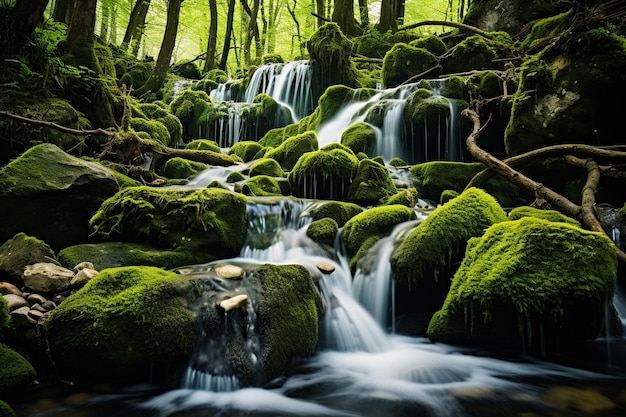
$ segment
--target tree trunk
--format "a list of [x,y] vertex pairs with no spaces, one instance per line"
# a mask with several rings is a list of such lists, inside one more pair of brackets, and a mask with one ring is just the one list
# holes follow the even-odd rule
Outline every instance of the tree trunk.
[[366,0],[359,0],[359,9],[360,13],[361,27],[362,29],[366,29],[369,25],[370,24],[369,20],[369,16],[368,1]]
[[137,95],[141,95],[148,92],[157,92],[161,87],[166,77],[170,66],[170,62],[176,41],[182,0],[169,0],[168,2],[166,26],[159,54],[154,68],[150,76],[146,82],[141,88],[137,90]]
[[110,0],[101,0],[101,8],[100,31],[100,37],[104,42],[108,41],[109,37],[108,35],[109,31],[109,23],[111,11],[111,4]]
[[82,38],[93,38],[96,14],[96,10],[97,0],[80,0],[75,3],[75,7],[69,26],[66,40],[68,45],[71,47],[75,45],[78,40]]
[[52,15],[53,21],[57,22],[69,24],[73,10],[74,6],[74,0],[57,0],[55,3]]
[[325,20],[324,19],[326,15],[325,4],[324,0],[315,0],[316,9],[317,23],[317,29],[325,24]]
[[378,28],[379,32],[383,33],[389,30],[394,32],[396,31],[404,16],[404,0],[382,0],[379,24]]
[[227,15],[226,30],[224,38],[224,42],[221,59],[219,65],[219,69],[226,70],[227,63],[230,50],[232,34],[233,30],[233,24],[235,8],[235,0],[229,0],[228,12]]
[[118,3],[114,2],[111,7],[110,18],[109,26],[110,30],[110,33],[109,42],[113,44],[117,44],[117,21],[116,17],[117,13],[117,4]]
[[363,33],[356,25],[354,14],[354,0],[335,0],[335,5],[332,16],[332,21],[337,23],[344,34],[349,37],[359,36]]
[[140,42],[147,14],[150,4],[150,0],[137,0],[131,12],[129,20],[121,46],[122,49],[126,51],[133,39],[139,39]]
[[[297,0],[293,0],[293,8],[290,8],[287,3],[287,8],[289,13],[293,20],[296,27],[296,31],[295,38],[298,44],[300,54],[300,57],[304,56],[303,42],[301,42],[301,35],[300,24],[297,18],[295,11]],[[293,52],[294,37],[292,37],[292,54]]]
[[217,36],[218,23],[217,2],[216,0],[208,0],[209,7],[210,13],[210,23],[208,35],[207,47],[205,63],[204,68],[204,73],[206,73],[214,68],[215,64],[215,58],[217,50],[216,44]]
[[252,39],[256,40],[255,46],[256,50],[256,58],[259,59],[259,33],[257,20],[260,4],[260,0],[254,0],[252,9],[251,9],[246,0],[241,0],[242,5],[249,18],[244,43],[244,63],[248,66],[252,64],[251,53]]
[[34,30],[42,18],[45,10],[48,4],[49,0],[18,0],[11,11],[11,19],[13,27],[13,36],[19,42],[24,38],[30,35]]

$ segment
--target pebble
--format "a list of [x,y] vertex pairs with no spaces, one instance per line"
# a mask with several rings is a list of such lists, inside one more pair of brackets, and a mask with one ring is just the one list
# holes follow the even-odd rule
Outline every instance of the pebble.
[[28,307],[29,305],[28,301],[22,297],[18,295],[12,294],[5,294],[7,295],[3,295],[8,304],[9,310],[11,312],[23,307]]
[[4,295],[11,294],[22,296],[22,292],[18,287],[11,283],[7,282],[0,282],[0,294]]
[[327,275],[332,273],[335,271],[335,267],[331,263],[325,262],[318,262],[316,265],[317,267],[322,273]]
[[243,268],[230,264],[220,264],[215,266],[215,271],[219,277],[227,279],[237,279],[242,277],[244,273]]

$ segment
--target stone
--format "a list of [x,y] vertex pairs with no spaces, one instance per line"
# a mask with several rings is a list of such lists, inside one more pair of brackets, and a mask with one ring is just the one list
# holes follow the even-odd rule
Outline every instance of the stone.
[[36,264],[27,266],[24,271],[24,284],[33,290],[38,292],[49,293],[67,290],[70,286],[70,282],[74,276],[74,272],[66,268],[64,268],[52,263],[38,263]]
[[95,269],[86,267],[77,271],[75,276],[71,279],[70,286],[74,288],[78,288],[82,287],[93,278],[100,274]]
[[38,321],[42,318],[45,313],[34,309],[30,309],[29,313],[28,311],[28,316],[33,319],[37,321]]
[[236,308],[240,308],[247,302],[249,297],[245,294],[241,294],[222,301],[219,304],[222,309],[227,312]]
[[243,268],[230,264],[219,264],[215,266],[215,271],[219,277],[229,279],[237,279],[242,277],[244,272]]
[[0,294],[4,295],[8,294],[12,294],[21,296],[22,292],[18,287],[11,283],[7,282],[3,281],[5,282],[0,282]]
[[29,302],[28,304],[27,300],[20,296],[15,294],[5,294],[7,295],[3,295],[3,296],[7,302],[9,307],[9,311],[13,311],[22,307],[29,307]]
[[335,269],[334,265],[330,263],[326,262],[318,262],[316,265],[317,267],[322,273],[327,275],[333,273]]
[[42,304],[46,302],[48,300],[43,295],[35,293],[29,295],[26,299],[31,306],[35,304]]
[[40,306],[46,310],[46,311],[50,311],[55,309],[57,305],[54,301],[49,300],[47,301]]
[[10,312],[12,323],[13,321],[14,326],[19,328],[26,327],[34,327],[38,322],[29,316],[30,308],[26,306],[25,307],[21,307],[15,310]]
[[80,271],[84,269],[90,269],[94,270],[95,269],[94,264],[90,262],[85,261],[78,264],[73,268],[74,272],[78,273]]
[[45,313],[49,310],[47,310],[40,304],[36,303],[32,305],[31,306],[31,311],[33,310],[38,311],[44,313]]

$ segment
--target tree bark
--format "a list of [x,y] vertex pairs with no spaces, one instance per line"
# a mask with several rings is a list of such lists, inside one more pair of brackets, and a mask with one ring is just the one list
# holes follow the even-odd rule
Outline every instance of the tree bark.
[[218,23],[217,2],[216,0],[208,0],[210,15],[210,22],[208,34],[207,49],[205,61],[204,68],[203,72],[206,73],[214,68],[215,64],[215,58],[217,50],[216,44],[217,36]]
[[166,26],[159,54],[154,68],[150,76],[146,82],[141,88],[137,90],[137,95],[141,95],[148,92],[157,92],[161,87],[166,77],[170,66],[170,62],[176,41],[180,14],[181,5],[183,0],[169,0],[168,3]]
[[349,37],[354,37],[362,34],[362,30],[356,26],[354,14],[354,0],[335,0],[335,4],[331,21],[337,23],[344,34]]
[[145,25],[146,16],[150,6],[150,0],[137,0],[131,12],[129,20],[121,46],[124,51],[126,51],[133,40],[141,37],[140,33]]
[[219,65],[219,69],[226,70],[230,48],[233,29],[233,24],[235,8],[235,0],[229,0],[228,12],[227,13],[226,31],[224,39],[224,43],[221,58]]
[[52,15],[53,21],[57,22],[69,24],[73,10],[74,4],[74,0],[56,0],[53,11]]
[[37,25],[41,21],[44,12],[48,4],[49,0],[18,0],[10,13],[13,27],[13,36],[19,42],[33,32]]
[[366,0],[359,0],[359,7],[361,26],[362,29],[366,29],[369,25],[370,24],[369,20],[369,16],[368,1]]
[[390,30],[394,32],[398,30],[398,22],[403,18],[404,10],[404,4],[403,0],[382,0],[381,5],[379,24],[378,28],[379,32],[384,33]]
[[326,19],[325,4],[324,0],[315,0],[316,10],[315,17],[316,15],[317,21],[317,27],[315,28],[319,28],[324,25],[327,20]]
[[0,116],[21,122],[37,126],[49,128],[65,133],[81,136],[94,135],[113,137],[116,133],[113,131],[100,129],[82,130],[75,129],[63,126],[56,123],[43,120],[33,119],[29,118],[5,111],[0,110]]
[[97,0],[80,0],[75,3],[75,6],[69,26],[66,41],[70,47],[74,46],[79,39],[84,38],[92,39],[93,38],[96,15],[96,10]]

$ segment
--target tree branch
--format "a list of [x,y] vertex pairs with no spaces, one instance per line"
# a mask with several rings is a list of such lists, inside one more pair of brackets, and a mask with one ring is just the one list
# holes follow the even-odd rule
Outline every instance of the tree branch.
[[422,26],[443,26],[452,27],[474,33],[489,39],[493,38],[490,33],[475,27],[461,23],[447,21],[427,20],[399,28],[398,27],[398,31],[408,30]]
[[115,136],[115,132],[101,129],[100,128],[91,130],[82,130],[70,128],[51,122],[36,119],[32,119],[5,111],[0,110],[0,115],[7,118],[32,125],[54,129],[66,133],[79,136],[96,135],[111,137]]

